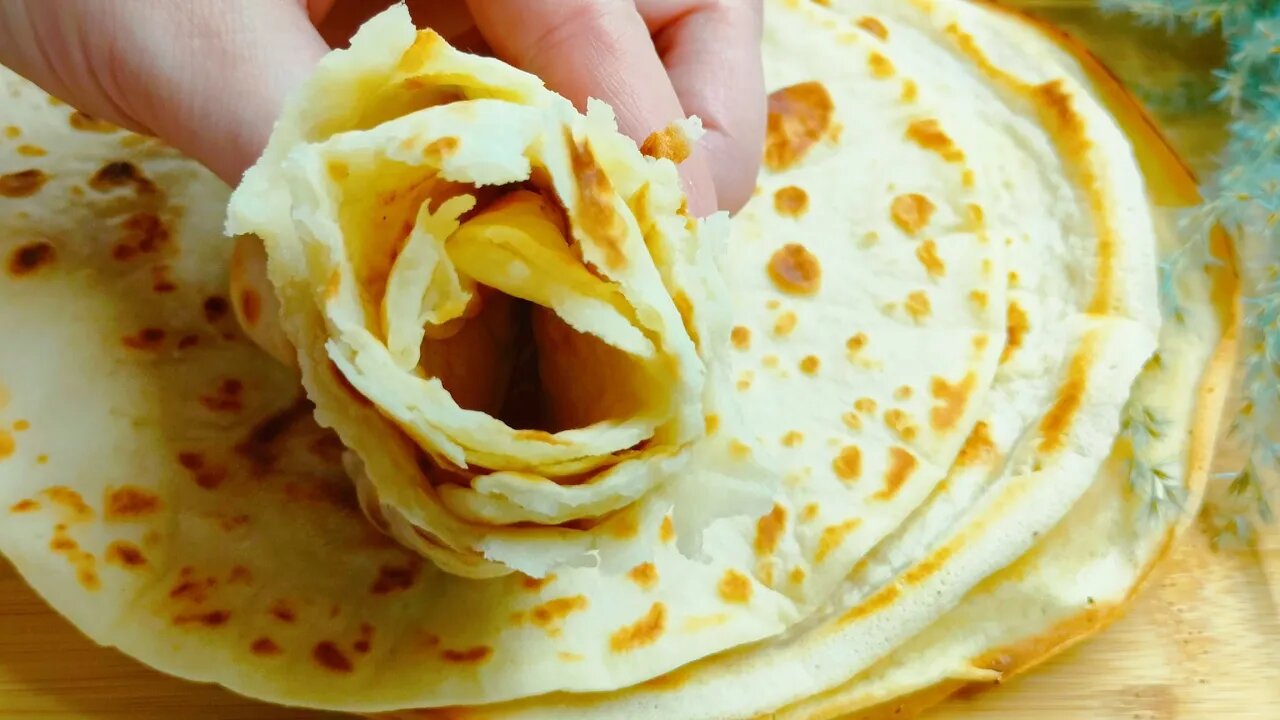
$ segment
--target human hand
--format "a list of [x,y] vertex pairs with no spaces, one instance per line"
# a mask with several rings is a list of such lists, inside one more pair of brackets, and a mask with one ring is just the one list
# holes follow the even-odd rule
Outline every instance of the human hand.
[[[0,4],[0,61],[83,111],[133,130],[155,135],[200,161],[233,186],[260,153],[288,93],[298,86],[331,45],[342,45],[359,23],[391,3],[383,0],[61,0],[8,0]],[[701,117],[708,133],[680,168],[689,189],[691,210],[700,215],[741,208],[753,191],[763,142],[765,112],[759,41],[762,14],[760,0],[409,0],[416,21],[455,42],[472,38],[506,61],[542,77],[548,86],[582,107],[590,96],[614,106],[621,130],[639,141],[687,114]]]

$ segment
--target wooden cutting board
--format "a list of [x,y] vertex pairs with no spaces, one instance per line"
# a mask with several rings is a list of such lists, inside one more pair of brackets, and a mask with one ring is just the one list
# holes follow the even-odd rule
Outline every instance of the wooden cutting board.
[[[929,720],[1215,720],[1280,718],[1280,530],[1266,531],[1255,549],[1214,551],[1197,525],[1144,590],[1128,615],[1103,633],[1026,676],[969,700],[955,700],[926,715]],[[339,716],[262,705],[214,687],[187,683],[155,672],[113,650],[97,647],[44,605],[7,564],[0,565],[0,720],[323,720]]]

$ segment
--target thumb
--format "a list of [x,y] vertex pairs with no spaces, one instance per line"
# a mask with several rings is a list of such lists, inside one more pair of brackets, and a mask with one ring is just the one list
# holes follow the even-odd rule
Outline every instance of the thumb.
[[52,93],[84,111],[131,129],[153,134],[209,167],[227,183],[234,184],[261,152],[287,94],[300,84],[327,49],[299,0],[187,0],[183,2],[119,2],[115,0],[9,0],[0,4],[0,61]]

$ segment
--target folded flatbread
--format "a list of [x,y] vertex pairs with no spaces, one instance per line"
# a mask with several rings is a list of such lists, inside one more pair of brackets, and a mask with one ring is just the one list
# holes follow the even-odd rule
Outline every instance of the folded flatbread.
[[1133,468],[1155,468],[1194,507],[1220,406],[1235,292],[1227,262],[1179,278],[1184,311],[1162,322],[1155,289],[1158,259],[1181,244],[1166,208],[1194,203],[1194,185],[1143,120],[1089,62],[1025,19],[961,0],[767,1],[764,45],[770,119],[758,194],[734,220],[689,218],[676,169],[701,131],[696,119],[676,124],[639,145],[617,133],[610,109],[596,102],[584,113],[501,61],[460,53],[397,6],[374,18],[293,97],[263,156],[228,202],[234,257],[219,238],[227,191],[190,160],[56,104],[12,74],[2,76],[21,140],[47,153],[1,157],[2,337],[23,339],[0,351],[0,549],[41,594],[89,635],[167,672],[290,705],[429,718],[827,718],[915,696],[919,705],[969,681],[991,681],[1090,631],[1121,605],[1170,542],[1178,515],[1153,513]]

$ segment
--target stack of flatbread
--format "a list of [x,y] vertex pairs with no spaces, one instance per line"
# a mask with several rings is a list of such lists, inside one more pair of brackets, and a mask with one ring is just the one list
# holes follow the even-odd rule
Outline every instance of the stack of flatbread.
[[1195,184],[1125,93],[1069,41],[1004,10],[959,0],[766,1],[767,139],[757,194],[737,217],[691,218],[676,170],[702,132],[695,117],[636,143],[618,133],[610,107],[594,102],[582,112],[532,76],[494,59],[459,52],[396,6],[373,19],[292,98],[263,156],[232,195],[193,161],[67,108],[6,71],[0,184],[0,550],[54,607],[89,635],[163,671],[276,703],[409,718],[822,718],[914,712],[967,684],[998,681],[1097,629],[1121,609],[1199,501],[1233,350],[1236,288],[1225,238],[1213,239],[1219,260],[1176,277],[1180,312],[1162,321],[1156,283],[1159,261],[1182,244],[1172,213],[1196,201]]

